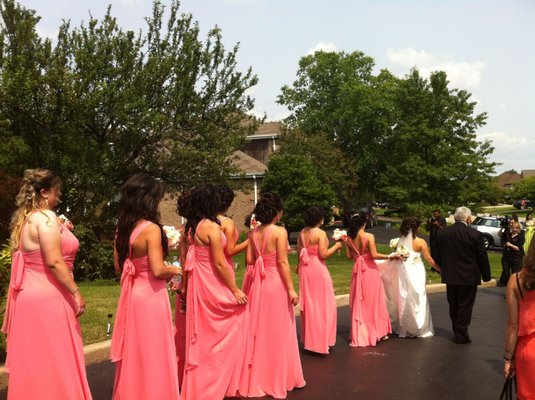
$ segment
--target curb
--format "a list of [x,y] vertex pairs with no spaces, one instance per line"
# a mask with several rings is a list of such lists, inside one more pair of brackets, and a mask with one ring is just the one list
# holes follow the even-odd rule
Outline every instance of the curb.
[[[111,343],[111,339],[105,341],[83,346],[86,366],[109,360],[109,351]],[[426,285],[426,293],[437,293],[446,291],[446,284],[430,284]],[[335,295],[337,307],[341,307],[349,305],[349,294]],[[0,389],[3,389],[7,387],[7,379],[8,375],[4,366],[0,366]],[[482,282],[479,287],[482,288],[495,287],[497,283],[496,279],[492,279],[488,282]],[[294,309],[296,317],[300,315],[300,311],[299,306],[295,306]]]

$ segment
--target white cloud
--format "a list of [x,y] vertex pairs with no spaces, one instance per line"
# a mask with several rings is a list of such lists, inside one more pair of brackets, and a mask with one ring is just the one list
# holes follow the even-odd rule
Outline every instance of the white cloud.
[[522,148],[528,144],[532,145],[535,144],[535,139],[533,139],[522,137],[515,137],[508,134],[504,132],[497,131],[495,132],[491,132],[478,135],[478,138],[484,140],[491,140],[495,148],[503,150],[505,149]]
[[337,47],[334,43],[330,43],[332,42],[326,43],[320,42],[313,48],[308,51],[307,55],[311,55],[315,53],[320,51],[327,52],[334,52],[338,51]]
[[43,39],[44,39],[48,38],[52,40],[56,40],[59,32],[59,28],[53,28],[51,29],[47,27],[41,22],[36,25],[36,31],[39,36]]
[[489,158],[492,161],[502,164],[496,168],[497,173],[512,169],[520,170],[525,169],[531,169],[535,168],[533,161],[532,149],[535,145],[535,139],[524,137],[516,137],[501,131],[495,131],[477,135],[479,140],[490,140],[495,150]]
[[434,71],[445,71],[452,86],[460,88],[471,89],[481,86],[482,72],[485,66],[484,62],[478,60],[470,62],[454,60],[451,56],[428,53],[425,50],[417,51],[411,47],[403,49],[388,49],[387,54],[387,60],[397,69],[404,69],[399,75],[405,75],[411,67],[415,67],[420,71],[423,76],[427,76]]

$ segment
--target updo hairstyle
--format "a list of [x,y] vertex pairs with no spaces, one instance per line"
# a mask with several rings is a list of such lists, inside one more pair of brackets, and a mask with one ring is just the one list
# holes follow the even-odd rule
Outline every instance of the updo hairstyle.
[[261,197],[255,207],[253,211],[255,215],[255,219],[262,224],[268,224],[272,222],[279,212],[283,211],[283,203],[281,199],[277,194],[269,192],[265,192]]
[[362,228],[366,226],[368,220],[367,219],[366,213],[362,212],[358,212],[358,213],[352,215],[349,222],[349,229],[348,236],[354,239],[356,238],[358,231]]
[[409,217],[404,218],[402,222],[400,227],[400,231],[401,235],[406,236],[411,232],[413,237],[416,237],[416,234],[418,229],[421,224],[421,222],[419,218],[413,216],[409,216]]
[[309,227],[313,227],[321,223],[321,221],[325,219],[325,212],[321,207],[317,206],[313,206],[304,211],[304,218],[305,226]]
[[20,240],[20,233],[25,220],[32,211],[40,208],[44,199],[39,192],[43,189],[49,191],[55,188],[60,188],[62,183],[60,177],[52,171],[45,169],[27,169],[24,173],[20,190],[16,198],[16,209],[12,217],[11,224],[11,247],[15,250],[19,248]]

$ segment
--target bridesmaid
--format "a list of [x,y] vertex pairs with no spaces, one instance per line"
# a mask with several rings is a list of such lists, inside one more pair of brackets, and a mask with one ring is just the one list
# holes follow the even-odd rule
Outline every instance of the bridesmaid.
[[298,305],[299,299],[292,282],[288,260],[288,239],[286,229],[274,225],[279,222],[283,212],[283,205],[279,195],[265,192],[255,207],[254,212],[256,218],[261,224],[252,234],[247,251],[247,264],[254,264],[254,275],[250,284],[249,295],[250,303],[249,328],[245,360],[240,383],[240,395],[247,397],[259,397],[267,395],[280,399],[286,398],[287,391],[305,386],[298,347],[293,306]]
[[16,199],[17,208],[11,222],[12,267],[7,306],[2,332],[7,334],[7,351],[6,370],[9,374],[8,387],[8,399],[92,399],[86,376],[81,330],[78,318],[85,312],[85,302],[72,276],[73,263],[79,247],[78,239],[58,220],[54,210],[60,202],[61,190],[61,179],[51,171],[42,169],[30,169],[25,171],[21,188]]
[[186,227],[188,248],[184,269],[186,273],[186,294],[185,359],[184,374],[182,384],[182,398],[188,400],[207,399],[216,400],[236,395],[238,378],[243,360],[243,344],[242,319],[245,315],[247,297],[236,285],[232,266],[227,262],[224,252],[226,245],[226,238],[221,229],[217,215],[222,208],[218,188],[211,184],[205,184],[178,198],[178,213],[187,219]]
[[177,361],[173,333],[172,315],[167,290],[167,280],[181,272],[178,267],[165,265],[164,260],[168,253],[168,241],[162,229],[158,207],[164,193],[163,185],[148,174],[140,173],[131,177],[121,188],[121,195],[115,245],[115,269],[121,273],[121,293],[118,306],[110,353],[111,360],[116,363],[113,399],[143,400],[148,399],[163,399],[176,400],[180,399],[177,375]]
[[306,227],[301,231],[298,241],[299,262],[298,266],[301,316],[301,339],[305,349],[316,353],[329,354],[329,347],[335,346],[336,336],[337,310],[334,290],[331,277],[324,261],[342,248],[342,242],[337,242],[329,248],[329,241],[325,232],[319,228],[324,224],[325,211],[318,207],[311,207],[305,211],[304,216]]
[[379,271],[374,259],[395,259],[400,257],[394,255],[390,256],[376,252],[375,239],[373,235],[364,231],[367,222],[366,213],[360,212],[351,217],[348,238],[346,242],[346,257],[354,260],[350,291],[350,316],[351,320],[350,345],[356,347],[376,346],[377,341],[388,338],[388,334],[391,333],[391,325],[387,309],[384,291]]

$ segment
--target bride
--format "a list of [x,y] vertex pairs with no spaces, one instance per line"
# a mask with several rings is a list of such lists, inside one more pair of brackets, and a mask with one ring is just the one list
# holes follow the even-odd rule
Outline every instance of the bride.
[[401,236],[396,247],[396,252],[404,256],[401,260],[390,261],[382,266],[382,277],[387,299],[387,303],[393,331],[401,337],[429,337],[434,335],[432,320],[426,292],[426,272],[421,256],[436,270],[440,272],[440,268],[431,257],[427,244],[423,239],[417,237],[420,221],[417,217],[406,217],[402,222],[400,229]]

